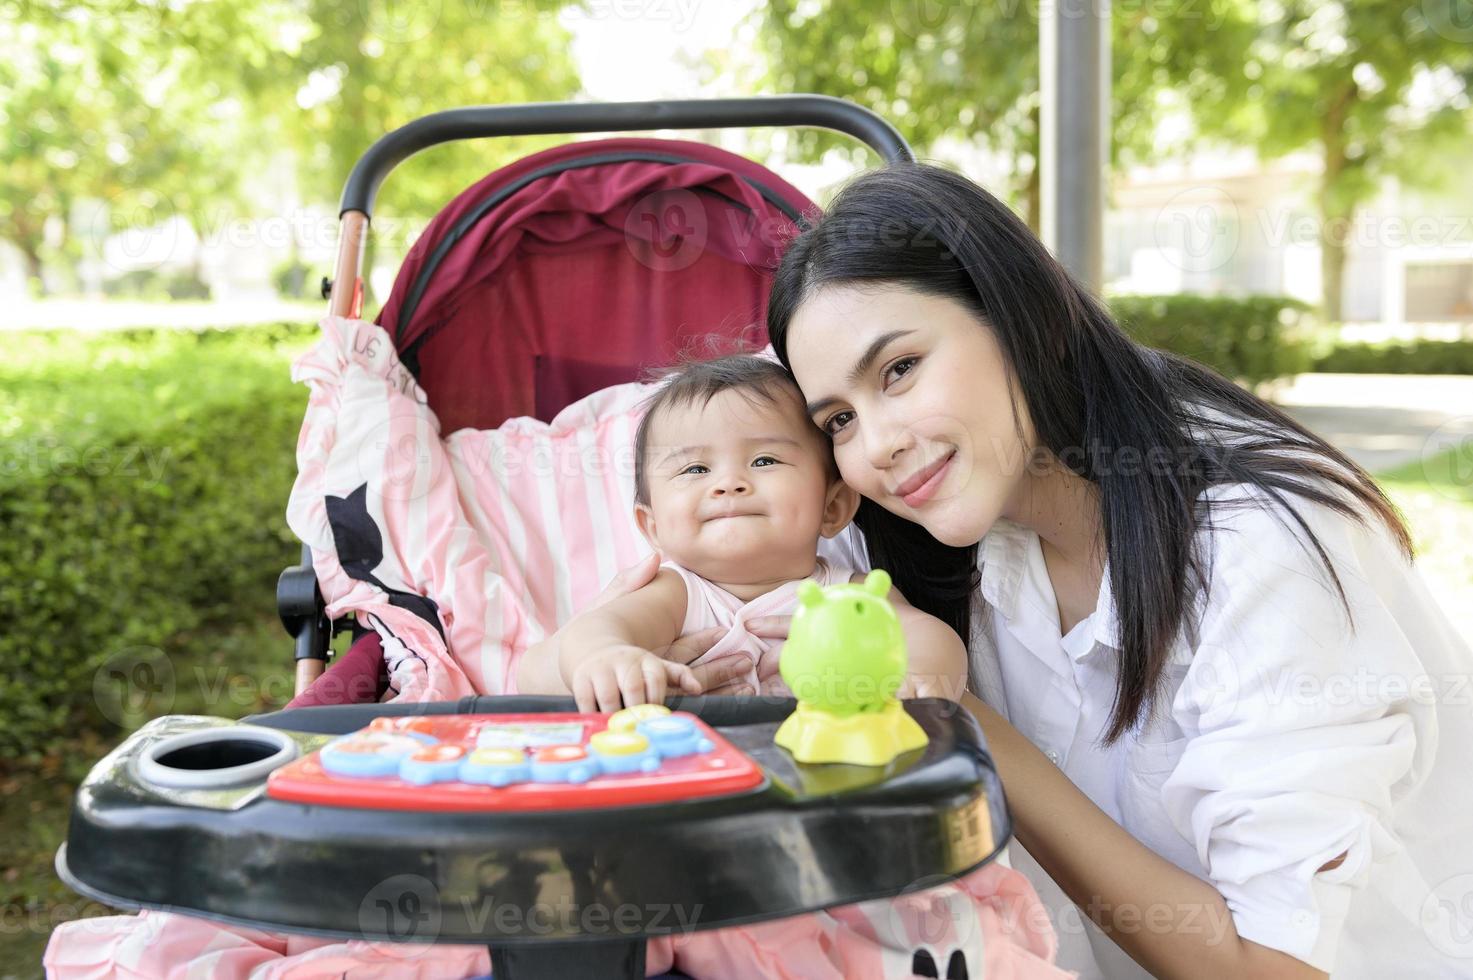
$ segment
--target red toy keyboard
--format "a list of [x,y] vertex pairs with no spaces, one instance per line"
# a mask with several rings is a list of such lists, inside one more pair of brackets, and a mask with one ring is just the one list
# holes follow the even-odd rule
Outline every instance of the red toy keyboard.
[[610,715],[569,713],[383,717],[270,774],[267,795],[280,800],[342,807],[426,811],[505,811],[560,810],[660,803],[751,791],[766,779],[758,765],[694,715],[645,704]]

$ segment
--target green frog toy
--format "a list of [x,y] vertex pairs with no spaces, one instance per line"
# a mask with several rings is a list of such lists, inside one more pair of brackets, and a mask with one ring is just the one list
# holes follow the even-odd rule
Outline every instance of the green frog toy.
[[847,583],[822,587],[810,579],[798,585],[799,602],[779,664],[780,675],[799,701],[796,710],[780,726],[774,741],[801,763],[842,763],[882,767],[901,754],[927,745],[927,736],[894,695],[906,676],[907,655],[899,618],[887,597],[892,584],[888,573],[877,569],[868,574],[863,584]]

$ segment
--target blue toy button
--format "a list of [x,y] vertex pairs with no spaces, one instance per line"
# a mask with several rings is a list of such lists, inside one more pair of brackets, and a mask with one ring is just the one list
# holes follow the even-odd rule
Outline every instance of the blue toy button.
[[548,746],[538,750],[533,757],[531,765],[532,781],[544,783],[571,783],[580,784],[588,781],[599,773],[599,763],[589,757],[587,751],[580,745]]
[[457,780],[465,753],[463,746],[452,744],[440,744],[421,748],[402,762],[399,772],[400,779],[419,785],[426,785],[437,782]]
[[611,774],[621,774],[656,771],[660,764],[660,756],[652,747],[647,737],[635,731],[605,731],[594,734],[590,739],[590,748],[602,771]]
[[407,735],[372,732],[360,732],[332,741],[321,749],[319,757],[323,769],[332,774],[356,778],[369,778],[397,775],[403,760],[413,753],[424,748],[421,742]]
[[666,717],[645,719],[637,724],[637,731],[646,736],[662,757],[673,758],[712,751],[715,745],[699,731],[692,719],[678,715]]
[[472,752],[461,765],[459,778],[464,782],[503,787],[513,783],[531,780],[531,768],[523,750],[505,747],[478,749]]

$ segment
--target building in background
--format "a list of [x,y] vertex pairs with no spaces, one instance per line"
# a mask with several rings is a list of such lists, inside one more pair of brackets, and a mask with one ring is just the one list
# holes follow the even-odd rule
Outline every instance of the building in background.
[[[1261,164],[1250,149],[1198,154],[1188,159],[1128,170],[1115,178],[1106,227],[1106,281],[1109,292],[1163,294],[1182,292],[1221,295],[1261,293],[1292,296],[1314,304],[1320,299],[1320,221],[1312,205],[1319,161],[1307,153]],[[1390,182],[1344,231],[1347,247],[1343,287],[1344,337],[1349,340],[1425,337],[1433,339],[1473,338],[1473,192],[1461,201],[1453,195],[1410,194]]]

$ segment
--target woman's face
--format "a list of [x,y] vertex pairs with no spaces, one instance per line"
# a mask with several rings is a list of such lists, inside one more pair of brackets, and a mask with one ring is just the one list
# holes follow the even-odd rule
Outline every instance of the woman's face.
[[1013,510],[1025,478],[1033,431],[1021,398],[1015,409],[1006,364],[991,327],[958,302],[893,286],[836,286],[819,290],[800,306],[790,325],[786,352],[814,423],[831,435],[839,471],[850,486],[895,513],[925,527],[938,540],[954,547],[976,543],[1000,516]]

